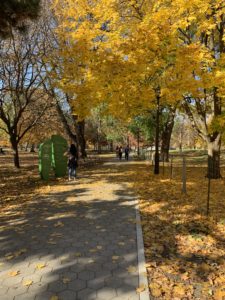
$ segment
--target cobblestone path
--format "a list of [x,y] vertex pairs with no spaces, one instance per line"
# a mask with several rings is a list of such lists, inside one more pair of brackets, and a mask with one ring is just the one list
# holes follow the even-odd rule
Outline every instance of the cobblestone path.
[[102,300],[138,300],[140,296],[135,293],[138,285],[135,211],[134,198],[129,188],[129,183],[124,182],[123,174],[117,165],[108,163],[97,169],[92,168],[88,171],[82,171],[77,181],[51,186],[40,196],[23,206],[12,208],[0,218],[0,300],[56,300],[72,300],[76,299],[87,300],[91,299]]

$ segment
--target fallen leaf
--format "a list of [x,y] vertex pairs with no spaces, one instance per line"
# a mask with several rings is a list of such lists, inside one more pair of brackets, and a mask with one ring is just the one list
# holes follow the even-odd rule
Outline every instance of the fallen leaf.
[[173,290],[173,295],[176,297],[181,297],[185,295],[185,290],[183,286],[184,285],[178,284],[180,285],[176,285]]
[[18,270],[14,271],[12,271],[7,274],[12,277],[16,276],[20,274],[20,271]]
[[136,292],[139,293],[143,292],[144,290],[145,292],[146,286],[143,284],[141,284],[137,289],[136,287]]
[[225,296],[225,285],[221,286],[220,288],[216,289],[215,293],[214,291],[214,296],[215,300],[224,300]]
[[36,265],[36,269],[42,269],[46,267],[46,264],[45,263],[41,263]]
[[160,297],[161,295],[160,285],[156,283],[153,283],[153,282],[149,284],[150,291],[153,297]]
[[31,280],[27,280],[23,282],[24,287],[25,286],[29,286],[33,284],[33,281]]
[[63,277],[63,283],[66,284],[70,282],[72,280],[68,277]]

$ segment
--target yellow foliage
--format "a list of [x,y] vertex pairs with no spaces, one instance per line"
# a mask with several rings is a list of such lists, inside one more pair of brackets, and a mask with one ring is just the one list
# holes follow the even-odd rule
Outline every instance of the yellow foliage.
[[[77,1],[69,0],[55,1],[53,7],[58,24],[56,31],[59,42],[59,47],[54,57],[60,57],[61,63],[54,75],[56,85],[63,90],[73,96],[73,109],[81,118],[85,118],[90,112],[92,108],[97,106],[101,103],[106,103],[111,114],[127,119],[139,113],[154,108],[156,104],[156,91],[159,86],[161,91],[162,103],[172,104],[182,100],[184,95],[188,93],[197,98],[204,96],[203,91],[207,89],[209,93],[216,85],[220,94],[225,95],[224,64],[224,56],[215,55],[216,48],[221,47],[225,37],[218,32],[225,10],[222,0],[197,0],[189,1],[183,0],[129,1],[107,0],[93,1],[83,0]],[[218,53],[225,50],[218,49]]]

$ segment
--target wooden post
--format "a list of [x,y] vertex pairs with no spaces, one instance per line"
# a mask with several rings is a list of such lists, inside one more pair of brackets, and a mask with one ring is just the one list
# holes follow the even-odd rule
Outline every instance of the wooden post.
[[208,177],[208,189],[207,204],[207,217],[209,214],[209,208],[210,198],[211,184],[211,179],[212,178]]
[[163,176],[165,173],[165,169],[164,156],[164,152],[163,154]]
[[186,158],[187,157],[183,156],[183,161],[182,176],[182,193],[186,194],[187,193],[186,188]]

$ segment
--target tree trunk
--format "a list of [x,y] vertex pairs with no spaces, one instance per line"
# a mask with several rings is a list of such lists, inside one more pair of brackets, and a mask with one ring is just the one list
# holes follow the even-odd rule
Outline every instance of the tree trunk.
[[81,154],[82,159],[87,157],[86,148],[86,141],[84,135],[85,126],[85,122],[84,120],[82,121],[78,121],[76,127],[77,137],[80,150]]
[[207,177],[213,179],[217,179],[221,178],[220,167],[220,148],[221,142],[220,135],[218,135],[216,139],[213,141],[209,141],[207,142],[208,150],[208,166]]
[[14,158],[14,165],[16,168],[20,168],[19,156],[18,147],[18,143],[16,137],[12,136],[11,135],[10,140],[12,146]]
[[[57,110],[59,114],[60,118],[67,133],[70,138],[76,146],[77,147],[78,147],[77,143],[77,139],[76,134],[73,133],[67,120],[65,116],[64,112],[61,107],[59,102],[57,100],[56,103]],[[76,122],[73,117],[73,121],[75,125],[76,123]]]
[[160,106],[159,108],[160,102],[160,97],[161,96],[157,95],[157,103],[156,120],[156,124],[155,141],[155,155],[154,170],[154,174],[157,175],[158,175],[160,171],[159,168],[159,137],[160,115]]
[[167,124],[166,124],[164,129],[162,133],[161,153],[161,157],[165,159],[163,160],[167,162],[169,161],[169,152],[171,137],[174,125],[174,115],[175,117],[174,113],[173,115]]

